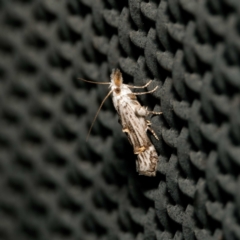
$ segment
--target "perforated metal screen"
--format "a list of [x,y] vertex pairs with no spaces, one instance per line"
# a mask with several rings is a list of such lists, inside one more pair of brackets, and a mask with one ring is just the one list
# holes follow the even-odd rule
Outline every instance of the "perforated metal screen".
[[[214,239],[240,239],[240,93],[240,0],[164,0],[124,0],[0,0],[0,239],[22,240],[29,239],[53,240],[57,239],[86,240],[100,239],[104,240],[157,239],[193,240]],[[159,86],[158,90],[152,94],[139,97],[139,101],[150,109],[164,112],[161,116],[152,116],[151,123],[160,140],[150,137],[159,155],[158,171],[155,179],[137,175],[133,150],[122,131],[110,98],[104,105],[87,143],[85,138],[96,111],[108,90],[106,86],[83,83],[78,77],[96,81],[108,82],[111,69],[116,67],[121,69],[125,82],[140,86],[152,78],[153,82],[148,89]]]

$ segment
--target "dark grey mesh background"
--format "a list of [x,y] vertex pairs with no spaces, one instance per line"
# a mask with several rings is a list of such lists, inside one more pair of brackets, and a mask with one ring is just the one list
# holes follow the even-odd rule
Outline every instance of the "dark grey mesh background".
[[[240,239],[240,93],[240,0],[234,0],[148,0],[10,0],[0,0],[0,191],[0,239],[22,240],[29,239],[54,240],[59,239],[83,240],[106,239],[120,240],[141,239],[219,239]],[[99,105],[108,91],[106,86],[81,82],[77,77],[98,81],[108,81],[112,67],[120,67],[126,83],[142,85],[149,79],[154,80],[149,90],[158,84],[159,88],[154,94],[139,97],[141,103],[154,110],[163,112],[162,116],[155,116],[150,120],[161,141],[151,138],[159,154],[158,177],[152,178],[137,175],[135,168],[135,157],[126,137],[122,132],[110,99],[106,102],[87,142],[85,140],[87,132]]]

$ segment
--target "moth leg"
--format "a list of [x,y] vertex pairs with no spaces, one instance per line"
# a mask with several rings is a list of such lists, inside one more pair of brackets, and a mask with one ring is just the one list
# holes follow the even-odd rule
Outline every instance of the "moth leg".
[[149,111],[148,112],[147,107],[144,107],[142,106],[137,109],[136,110],[136,115],[139,116],[145,117],[150,114],[159,115],[163,113],[161,112]]
[[144,86],[138,86],[126,85],[130,88],[146,88],[152,81],[153,80],[149,80]]
[[142,95],[146,94],[151,93],[157,90],[158,86],[157,85],[154,89],[146,92],[134,93],[132,94],[137,95]]
[[147,127],[148,126],[152,125],[150,124],[152,123],[148,120],[146,120]]
[[157,140],[159,140],[159,139],[155,132],[152,128],[148,126],[147,129],[148,130],[150,131]]
[[135,110],[136,115],[140,117],[145,117],[149,114],[148,113],[147,107],[140,106],[140,107]]
[[162,112],[148,111],[148,114],[158,115],[162,114]]

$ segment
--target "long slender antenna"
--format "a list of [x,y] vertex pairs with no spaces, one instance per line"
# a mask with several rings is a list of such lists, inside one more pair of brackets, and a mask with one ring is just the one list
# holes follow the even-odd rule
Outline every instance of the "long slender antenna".
[[110,92],[109,90],[109,92],[103,100],[102,103],[101,103],[99,108],[97,112],[91,125],[87,135],[86,141],[87,141],[93,126],[95,121],[96,121],[96,119],[99,113],[101,108],[103,105],[105,101],[110,95],[114,90],[113,88]]
[[78,78],[79,80],[90,83],[99,84],[106,84],[104,85],[108,84],[109,86],[110,82],[98,82],[94,81],[86,80],[82,78]]

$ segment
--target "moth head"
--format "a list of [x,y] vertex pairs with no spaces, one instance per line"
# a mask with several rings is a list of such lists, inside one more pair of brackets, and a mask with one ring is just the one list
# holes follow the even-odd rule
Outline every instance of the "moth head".
[[113,69],[111,75],[111,80],[114,85],[119,88],[119,86],[120,88],[123,82],[122,74],[119,69]]

